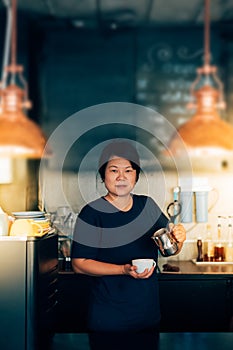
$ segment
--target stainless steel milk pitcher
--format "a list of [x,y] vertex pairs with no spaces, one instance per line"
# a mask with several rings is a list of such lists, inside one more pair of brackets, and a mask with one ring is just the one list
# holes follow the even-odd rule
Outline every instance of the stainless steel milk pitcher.
[[170,231],[166,228],[161,228],[152,235],[154,236],[151,237],[155,242],[159,249],[161,254],[166,257],[169,256],[174,255],[178,250],[178,246],[176,241],[172,233],[172,231]]
[[166,257],[169,256],[173,255],[178,251],[178,247],[177,242],[174,237],[172,233],[172,226],[174,226],[174,222],[177,216],[180,214],[181,210],[181,205],[177,201],[173,201],[175,202],[170,203],[167,208],[167,213],[169,217],[169,220],[167,224],[166,228],[162,228],[156,231],[151,238],[154,240],[158,247],[162,255]]

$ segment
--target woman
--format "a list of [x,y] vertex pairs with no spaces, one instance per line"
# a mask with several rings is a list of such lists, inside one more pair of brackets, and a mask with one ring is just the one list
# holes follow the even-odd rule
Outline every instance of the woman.
[[[158,282],[154,266],[140,273],[136,273],[136,266],[132,266],[132,260],[139,258],[151,258],[157,261],[158,255],[158,250],[151,237],[155,231],[167,225],[168,220],[154,201],[148,196],[132,194],[135,185],[138,180],[140,172],[140,165],[138,153],[131,143],[123,141],[116,141],[108,144],[103,151],[99,161],[99,172],[107,191],[106,195],[86,205],[80,213],[75,226],[72,250],[72,264],[74,272],[93,276],[93,285],[91,291],[88,319],[90,345],[92,350],[135,349],[156,349],[157,344],[160,315],[158,289]],[[180,250],[186,237],[183,225],[175,225],[173,231]]]

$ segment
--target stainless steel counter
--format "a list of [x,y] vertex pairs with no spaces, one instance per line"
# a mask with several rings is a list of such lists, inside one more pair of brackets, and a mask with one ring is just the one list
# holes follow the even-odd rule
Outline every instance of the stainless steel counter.
[[217,274],[224,275],[233,275],[233,263],[209,263],[205,262],[201,263],[195,263],[192,261],[169,261],[168,259],[167,263],[172,266],[180,268],[179,269],[179,271],[164,271],[163,266],[165,262],[159,259],[158,264],[161,273],[164,274],[176,274],[191,275],[195,274],[202,275],[202,274],[207,275],[219,275]]
[[0,338],[0,349],[38,350],[44,348],[39,346],[45,336],[47,342],[47,333],[49,333],[49,328],[56,316],[55,314],[57,301],[57,274],[58,270],[57,253],[58,238],[56,234],[52,234],[39,237],[13,237],[9,236],[1,237],[0,242],[0,327],[2,336]]

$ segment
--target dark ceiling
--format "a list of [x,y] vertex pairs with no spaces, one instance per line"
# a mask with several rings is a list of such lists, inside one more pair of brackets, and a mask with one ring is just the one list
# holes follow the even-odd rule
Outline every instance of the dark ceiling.
[[[30,15],[40,17],[43,21],[43,18],[58,20],[70,20],[74,25],[79,26],[95,27],[99,24],[106,23],[113,27],[125,25],[129,26],[150,25],[194,25],[202,23],[203,18],[204,0],[17,0],[18,10],[25,12]],[[233,22],[233,0],[210,0],[211,21],[225,23]],[[4,6],[10,3],[11,0],[0,0],[0,10],[4,11]]]

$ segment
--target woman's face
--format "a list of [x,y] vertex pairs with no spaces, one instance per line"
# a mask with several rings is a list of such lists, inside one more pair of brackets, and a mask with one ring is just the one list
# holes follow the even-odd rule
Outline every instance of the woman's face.
[[118,157],[114,155],[108,162],[105,172],[105,186],[109,193],[115,196],[127,196],[131,192],[135,185],[136,181],[136,170],[132,168],[131,163],[127,159]]

